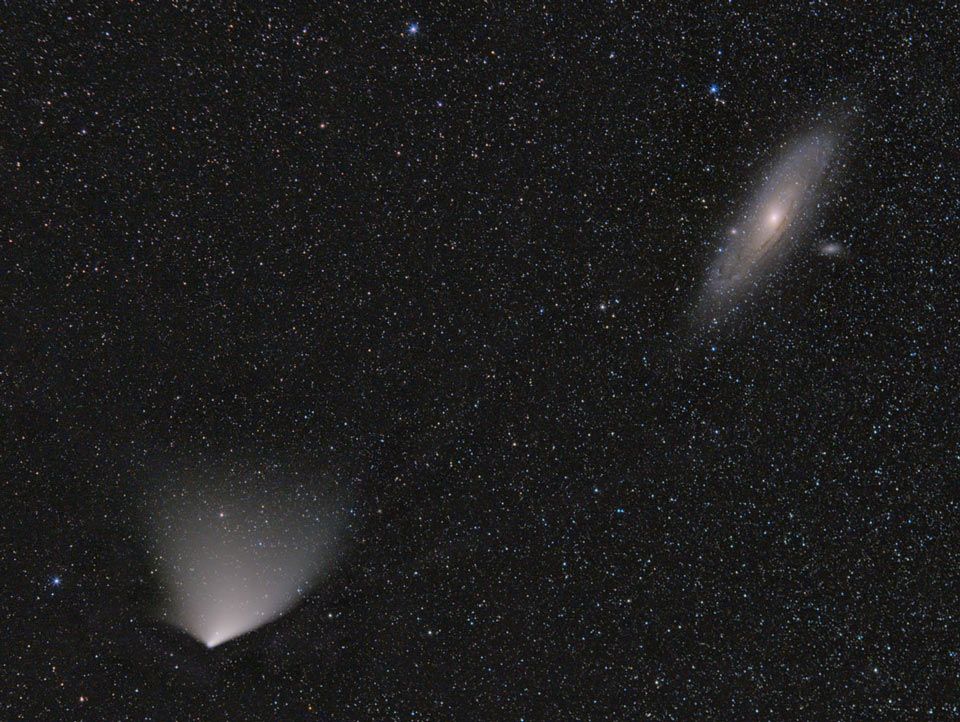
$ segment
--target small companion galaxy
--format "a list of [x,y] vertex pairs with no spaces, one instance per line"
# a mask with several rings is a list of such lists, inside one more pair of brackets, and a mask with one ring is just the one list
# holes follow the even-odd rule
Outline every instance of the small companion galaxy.
[[0,719],[11,722],[504,720],[934,722],[960,719],[960,251],[959,9],[945,2],[641,3],[420,3],[8,2],[0,32],[0,154],[5,170],[2,259],[3,552],[11,571],[2,607],[6,659]]

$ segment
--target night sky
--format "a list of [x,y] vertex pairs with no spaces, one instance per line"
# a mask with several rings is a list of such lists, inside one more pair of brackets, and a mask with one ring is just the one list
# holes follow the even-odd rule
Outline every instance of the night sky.
[[[8,720],[960,720],[960,249],[960,10],[953,2],[625,3],[355,3],[47,2],[6,3],[0,28],[0,302],[1,540],[4,563],[2,719]],[[743,210],[762,198],[771,169],[811,132],[832,145],[788,178],[803,176],[803,201],[776,243],[777,262],[743,270],[750,283],[724,306],[703,289]],[[250,584],[286,613],[228,641],[208,624],[222,602],[182,597],[210,593],[216,581],[244,600]]]

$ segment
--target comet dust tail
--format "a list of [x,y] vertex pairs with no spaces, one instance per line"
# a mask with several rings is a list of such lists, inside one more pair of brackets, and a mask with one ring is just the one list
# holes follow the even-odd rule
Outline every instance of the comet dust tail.
[[321,481],[310,485],[318,493],[307,493],[301,485],[287,485],[282,471],[260,471],[238,474],[203,470],[187,482],[178,479],[165,493],[165,498],[157,504],[152,527],[161,583],[166,599],[162,617],[211,648],[276,619],[300,601],[334,564],[339,526],[334,503],[320,494]]

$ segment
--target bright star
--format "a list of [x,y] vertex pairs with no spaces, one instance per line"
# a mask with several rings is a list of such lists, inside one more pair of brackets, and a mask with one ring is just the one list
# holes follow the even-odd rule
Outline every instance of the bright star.
[[717,95],[719,92],[719,88],[718,84],[714,83],[709,86],[709,91],[711,95]]
[[52,586],[59,587],[61,584],[61,578],[58,576],[54,576],[51,581]]
[[413,22],[408,25],[407,30],[408,35],[416,35],[419,30],[419,25],[417,22]]

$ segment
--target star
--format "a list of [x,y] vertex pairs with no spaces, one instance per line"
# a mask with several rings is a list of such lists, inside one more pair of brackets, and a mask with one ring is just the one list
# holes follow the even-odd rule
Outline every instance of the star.
[[718,95],[720,89],[718,84],[714,83],[709,86],[709,93],[712,95]]
[[416,35],[419,31],[419,24],[416,22],[412,22],[408,24],[406,31],[408,35]]
[[60,586],[62,581],[60,576],[54,576],[51,580],[51,585],[55,587],[59,587]]

